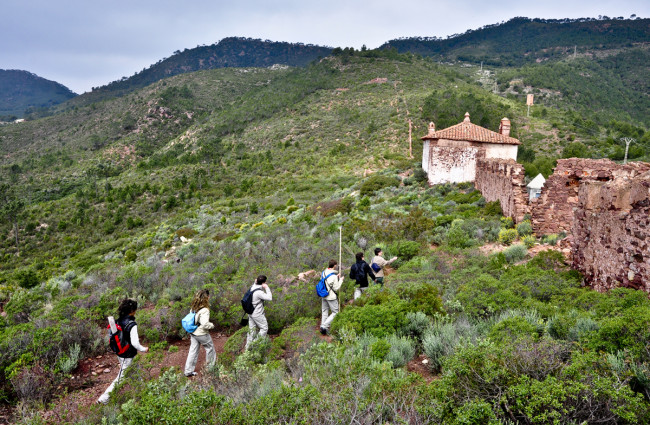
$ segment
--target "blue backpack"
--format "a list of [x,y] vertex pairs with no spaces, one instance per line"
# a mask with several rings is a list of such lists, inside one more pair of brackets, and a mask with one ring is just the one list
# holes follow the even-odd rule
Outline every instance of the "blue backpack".
[[320,279],[316,286],[316,292],[319,297],[327,297],[329,294],[329,290],[327,286],[326,281],[329,277],[337,273],[333,272],[325,276],[325,272],[323,271]]
[[198,326],[195,322],[196,317],[196,313],[192,311],[189,312],[182,320],[182,326],[185,331],[191,334],[198,328]]
[[381,269],[381,267],[377,264],[373,262],[370,267],[376,273],[378,273]]

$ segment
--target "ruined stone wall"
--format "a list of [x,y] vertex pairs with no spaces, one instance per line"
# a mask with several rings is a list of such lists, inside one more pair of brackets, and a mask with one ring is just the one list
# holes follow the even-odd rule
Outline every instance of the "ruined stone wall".
[[504,215],[512,217],[517,222],[522,221],[524,216],[528,211],[527,192],[524,180],[524,167],[520,164],[513,160],[495,159],[479,159],[477,162],[475,186],[481,193],[488,202],[495,201],[499,201]]
[[621,165],[607,159],[598,160],[572,158],[568,159],[559,159],[553,173],[546,181],[540,197],[531,201],[530,206],[533,229],[536,234],[541,235],[564,232],[570,234],[574,218],[574,211],[578,204],[578,193],[581,183],[610,181],[617,177],[632,177],[650,169],[650,164],[638,162]]
[[640,289],[650,293],[650,171],[631,178],[619,177],[610,182],[590,182],[582,184],[579,190],[578,200],[573,227],[573,266],[585,275],[586,282],[596,290],[603,291],[622,286]]

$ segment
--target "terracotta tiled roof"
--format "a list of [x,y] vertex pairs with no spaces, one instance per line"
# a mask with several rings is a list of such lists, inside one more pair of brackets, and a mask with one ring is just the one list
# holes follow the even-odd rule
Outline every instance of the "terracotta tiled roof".
[[469,121],[469,117],[467,115],[465,121],[445,129],[429,133],[421,138],[423,140],[440,139],[461,140],[487,143],[504,144],[512,144],[519,145],[522,143],[517,139],[495,132],[474,124]]

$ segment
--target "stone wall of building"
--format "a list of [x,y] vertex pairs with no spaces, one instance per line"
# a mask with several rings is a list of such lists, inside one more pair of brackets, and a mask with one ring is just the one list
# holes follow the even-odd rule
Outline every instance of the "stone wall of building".
[[499,201],[504,215],[511,217],[517,222],[522,221],[525,214],[529,213],[527,200],[528,196],[524,179],[524,167],[520,164],[513,160],[493,159],[477,159],[475,186],[481,193],[487,202]]
[[430,185],[445,183],[451,183],[470,182],[474,180],[476,169],[476,161],[479,154],[479,149],[471,147],[428,146],[429,156],[428,181]]
[[650,293],[650,171],[635,177],[619,177],[610,182],[587,182],[580,186],[573,225],[573,266],[585,275],[585,281],[596,290],[603,291],[618,287],[629,287],[643,290]]
[[604,159],[599,160],[572,158],[568,159],[559,159],[552,175],[547,179],[540,197],[530,201],[530,207],[533,229],[536,234],[541,235],[564,232],[570,234],[574,218],[574,211],[578,205],[578,194],[581,183],[610,181],[617,177],[634,177],[645,171],[650,170],[650,164],[639,162],[629,163],[625,165],[617,164],[610,160]]

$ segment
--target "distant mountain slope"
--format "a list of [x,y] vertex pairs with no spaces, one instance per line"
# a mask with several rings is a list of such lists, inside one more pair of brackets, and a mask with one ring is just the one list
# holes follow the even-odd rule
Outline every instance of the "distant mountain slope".
[[388,41],[379,48],[395,48],[401,53],[408,51],[426,56],[435,56],[439,55],[454,59],[476,62],[482,61],[489,65],[506,66],[519,65],[573,53],[575,47],[578,53],[587,49],[608,49],[631,46],[637,43],[650,43],[650,19],[625,20],[621,18],[596,20],[586,18],[575,20],[549,20],[518,17],[501,24],[490,25],[444,39],[421,37],[402,38]]
[[118,96],[146,86],[162,79],[176,75],[195,71],[231,67],[267,67],[276,64],[291,66],[303,66],[320,57],[324,57],[330,54],[332,48],[299,43],[275,42],[267,40],[254,39],[237,37],[223,38],[219,43],[208,46],[198,46],[194,48],[175,52],[173,56],[161,60],[155,64],[130,77],[123,77],[122,79],[94,89],[92,93],[87,93],[78,100],[85,104],[106,98]]
[[61,84],[48,80],[26,71],[18,70],[0,70],[0,121],[4,117],[7,119],[13,117],[19,118],[23,117],[25,110],[29,108],[46,108],[64,102],[69,99],[76,96],[76,94]]

